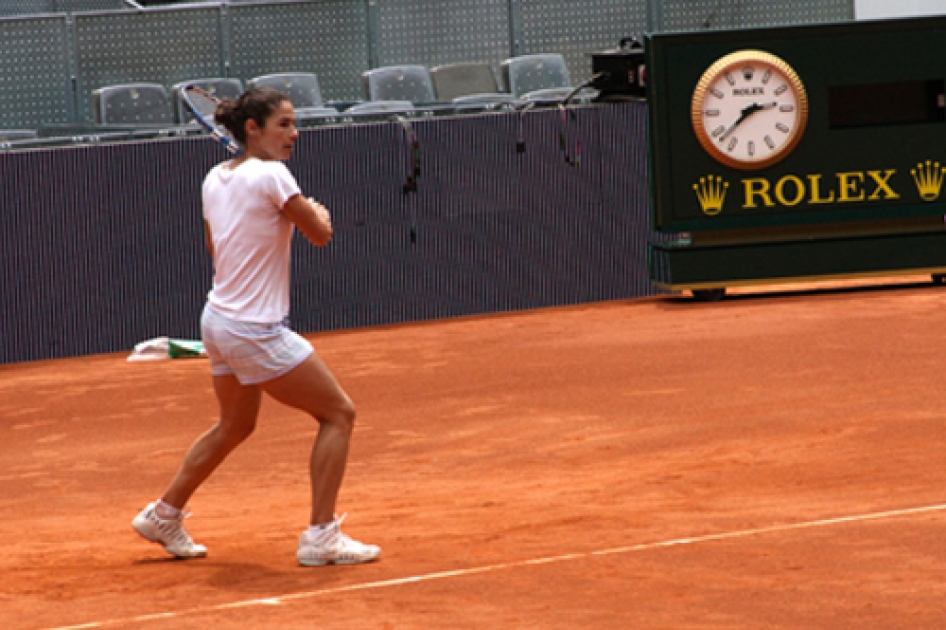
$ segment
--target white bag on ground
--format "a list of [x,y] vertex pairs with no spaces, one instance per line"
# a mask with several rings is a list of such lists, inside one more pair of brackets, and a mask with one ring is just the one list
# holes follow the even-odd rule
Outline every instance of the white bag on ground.
[[144,341],[135,345],[134,350],[127,360],[132,362],[161,360],[196,357],[206,357],[206,352],[201,341],[175,339],[163,336]]

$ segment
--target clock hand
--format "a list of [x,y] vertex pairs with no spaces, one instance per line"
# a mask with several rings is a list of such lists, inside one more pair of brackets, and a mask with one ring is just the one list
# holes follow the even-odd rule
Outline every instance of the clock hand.
[[748,115],[744,109],[739,118],[735,121],[722,133],[718,139],[721,143],[734,131],[736,127],[740,124],[746,119]]
[[735,129],[739,125],[747,118],[751,115],[759,111],[770,109],[776,106],[776,102],[763,103],[765,104],[754,103],[744,108],[741,112],[739,118],[717,139],[721,142],[725,140]]

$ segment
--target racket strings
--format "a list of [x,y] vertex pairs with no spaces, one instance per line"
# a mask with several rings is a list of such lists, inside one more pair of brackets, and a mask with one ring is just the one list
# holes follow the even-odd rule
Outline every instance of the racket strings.
[[241,148],[234,138],[228,133],[226,129],[216,123],[215,116],[217,107],[220,102],[215,96],[194,85],[188,85],[182,90],[183,100],[196,122],[200,125],[222,146],[233,156],[238,156],[241,152]]
[[203,116],[212,122],[216,123],[215,118],[216,110],[218,103],[214,100],[203,94],[192,90],[191,100],[197,110],[198,109]]

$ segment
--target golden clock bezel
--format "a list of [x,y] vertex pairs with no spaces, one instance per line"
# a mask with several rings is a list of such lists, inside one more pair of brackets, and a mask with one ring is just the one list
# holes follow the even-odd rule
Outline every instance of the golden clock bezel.
[[[773,165],[788,156],[794,149],[800,140],[807,126],[808,114],[808,102],[806,90],[798,75],[790,65],[776,55],[760,50],[742,50],[725,55],[712,64],[702,75],[693,93],[691,104],[691,120],[694,131],[703,149],[718,162],[730,167],[743,170],[759,170]],[[796,123],[793,127],[788,141],[781,145],[776,153],[764,160],[746,161],[733,157],[721,149],[706,132],[703,122],[706,94],[708,89],[724,72],[747,63],[757,63],[771,66],[781,72],[796,95],[797,104]]]

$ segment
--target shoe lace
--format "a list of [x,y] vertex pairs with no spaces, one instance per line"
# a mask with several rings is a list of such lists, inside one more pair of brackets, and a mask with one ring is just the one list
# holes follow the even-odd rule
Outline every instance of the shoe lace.
[[337,536],[337,541],[342,545],[346,546],[350,546],[357,543],[347,535],[341,531],[340,526],[347,516],[347,512],[340,517],[337,517],[334,523]]
[[163,533],[175,544],[184,544],[188,545],[193,544],[192,539],[183,526],[183,520],[191,516],[192,512],[185,507],[177,519],[159,519]]
[[320,544],[336,548],[346,546],[352,542],[351,538],[341,531],[340,526],[347,516],[347,512],[340,517],[337,514],[331,524],[327,526],[322,535]]
[[336,534],[335,543],[339,549],[345,550],[349,552],[360,553],[369,547],[363,543],[354,540],[350,537],[342,532],[339,527],[347,515],[345,514],[335,520],[335,532]]

